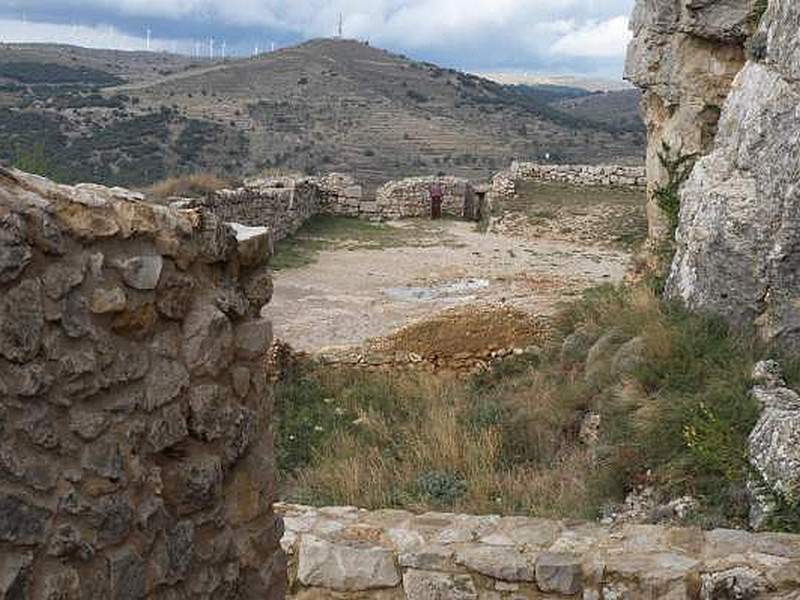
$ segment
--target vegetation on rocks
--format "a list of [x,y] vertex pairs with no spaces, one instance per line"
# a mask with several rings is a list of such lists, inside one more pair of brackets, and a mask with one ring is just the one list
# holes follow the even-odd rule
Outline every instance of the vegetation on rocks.
[[[286,499],[309,503],[447,510],[459,512],[518,514],[555,517],[599,517],[641,487],[653,488],[658,502],[689,494],[699,505],[685,520],[704,526],[747,526],[747,438],[758,417],[758,406],[750,394],[752,365],[770,352],[717,320],[662,303],[649,290],[602,287],[565,309],[557,320],[559,341],[543,351],[514,357],[467,381],[419,373],[392,374],[342,370],[314,364],[297,367],[278,386],[278,445]],[[794,507],[785,507],[774,528],[792,529]],[[591,416],[601,424],[594,437],[586,426]],[[790,371],[798,376],[800,367],[790,361]]]

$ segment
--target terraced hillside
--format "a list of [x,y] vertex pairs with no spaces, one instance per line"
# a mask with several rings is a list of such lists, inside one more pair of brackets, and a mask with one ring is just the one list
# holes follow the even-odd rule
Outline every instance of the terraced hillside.
[[[350,172],[368,183],[377,184],[394,177],[442,171],[474,178],[489,176],[515,158],[544,159],[565,162],[639,162],[643,152],[643,133],[558,109],[556,101],[574,92],[556,89],[541,94],[520,86],[503,86],[484,79],[408,59],[350,40],[319,40],[250,59],[194,65],[188,58],[151,53],[116,53],[43,47],[37,60],[35,46],[4,46],[0,57],[0,157],[65,180],[93,180],[111,184],[143,185],[176,172],[209,171],[239,176],[279,167],[310,172],[339,170]],[[43,76],[30,81],[31,70]],[[53,80],[42,84],[48,73]]]

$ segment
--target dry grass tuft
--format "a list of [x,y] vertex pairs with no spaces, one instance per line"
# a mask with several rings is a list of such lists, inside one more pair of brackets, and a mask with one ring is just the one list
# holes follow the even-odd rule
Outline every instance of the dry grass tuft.
[[[469,382],[446,380],[430,375],[399,373],[382,374],[336,370],[312,365],[283,381],[277,389],[278,449],[285,481],[284,498],[301,502],[483,513],[521,514],[566,518],[593,518],[645,480],[663,500],[691,493],[703,507],[693,523],[708,527],[746,525],[747,438],[759,413],[749,391],[752,364],[771,353],[716,319],[697,315],[661,302],[650,290],[607,288],[591,291],[583,300],[565,308],[558,320],[559,336],[565,337],[579,328],[599,338],[609,330],[625,339],[638,338],[638,360],[623,372],[615,371],[613,358],[622,344],[611,345],[590,370],[582,359],[562,361],[558,347],[543,355],[522,355]],[[579,432],[588,413],[600,417],[599,438],[591,444]],[[790,377],[800,378],[800,361],[786,361]]]
[[195,173],[197,174],[175,176],[154,184],[147,190],[147,195],[152,198],[163,201],[173,197],[188,198],[201,197],[225,188],[235,186],[235,182],[207,173]]

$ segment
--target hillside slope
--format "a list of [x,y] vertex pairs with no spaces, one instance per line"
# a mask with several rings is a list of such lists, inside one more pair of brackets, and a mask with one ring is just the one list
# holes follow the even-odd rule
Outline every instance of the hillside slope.
[[[343,170],[375,185],[393,177],[441,171],[474,178],[486,177],[515,158],[540,159],[549,154],[552,160],[568,162],[640,162],[644,140],[639,131],[622,131],[608,124],[562,110],[519,87],[509,87],[379,50],[358,42],[342,40],[315,40],[306,44],[249,59],[191,66],[189,59],[154,55],[150,65],[139,53],[117,53],[106,68],[100,59],[70,61],[92,69],[90,80],[76,87],[74,73],[57,87],[24,80],[19,70],[3,68],[23,61],[13,46],[0,54],[0,131],[7,143],[0,148],[1,158],[14,159],[38,139],[47,142],[41,157],[49,166],[65,166],[66,176],[129,185],[143,184],[173,172],[207,170],[242,176],[274,167],[314,171]],[[113,76],[105,82],[95,71]],[[134,58],[137,66],[121,66]]]

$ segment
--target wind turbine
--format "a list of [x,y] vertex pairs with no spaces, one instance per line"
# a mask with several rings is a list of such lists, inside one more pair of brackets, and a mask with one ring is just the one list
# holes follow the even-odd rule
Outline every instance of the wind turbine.
[[213,60],[214,54],[214,40],[213,36],[209,38],[209,57],[212,61]]
[[146,50],[149,51],[151,50],[151,29],[148,27],[146,31]]

